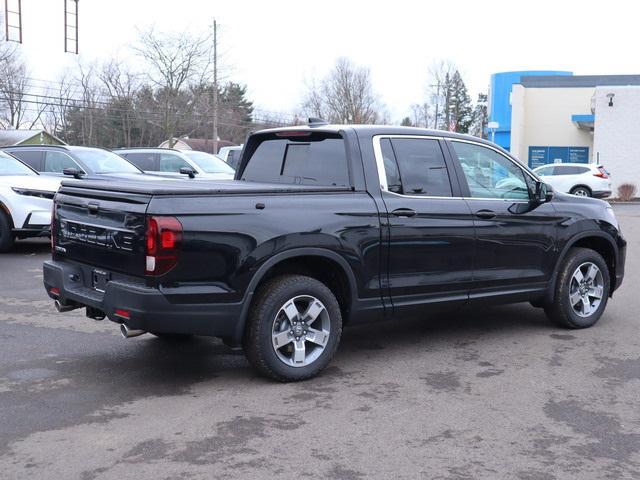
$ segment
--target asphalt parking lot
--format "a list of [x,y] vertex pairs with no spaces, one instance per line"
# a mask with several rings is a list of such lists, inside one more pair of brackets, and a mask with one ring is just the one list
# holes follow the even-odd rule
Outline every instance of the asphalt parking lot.
[[58,315],[41,287],[41,262],[48,257],[48,242],[41,240],[19,243],[16,252],[0,256],[0,477],[9,479],[238,478],[322,478],[345,479],[386,478],[467,479],[636,479],[640,477],[640,294],[640,205],[615,207],[629,246],[626,278],[596,328],[570,332],[550,326],[542,312],[525,304],[451,314],[430,319],[347,328],[336,359],[321,377],[299,384],[277,384],[254,375],[241,353],[229,350],[216,340],[202,338],[171,344],[148,335],[122,340],[114,323],[86,319],[82,310]]

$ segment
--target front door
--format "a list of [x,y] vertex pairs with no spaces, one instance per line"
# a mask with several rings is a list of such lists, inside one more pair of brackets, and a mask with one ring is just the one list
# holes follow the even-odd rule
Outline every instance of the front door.
[[454,156],[460,162],[457,166],[464,194],[474,217],[477,242],[474,263],[474,286],[470,298],[488,296],[524,293],[544,289],[552,274],[556,258],[555,245],[557,225],[560,220],[551,203],[535,204],[531,202],[535,179],[516,161],[490,146],[467,141],[452,140],[448,143]]
[[460,196],[459,185],[453,172],[451,162],[445,156],[443,142],[437,138],[410,136],[375,137],[378,167],[389,232],[387,263],[387,281],[388,293],[391,298],[395,315],[407,313],[421,308],[426,304],[448,303],[457,301],[466,302],[472,278],[472,263],[474,247],[474,224],[468,205]]

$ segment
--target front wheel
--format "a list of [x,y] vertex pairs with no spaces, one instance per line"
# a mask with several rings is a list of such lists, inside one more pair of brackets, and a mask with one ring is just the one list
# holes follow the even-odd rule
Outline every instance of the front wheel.
[[252,307],[243,343],[245,353],[250,363],[262,374],[280,381],[297,381],[307,379],[316,375],[329,364],[338,346],[342,330],[342,320],[340,308],[335,296],[329,288],[316,279],[299,275],[286,275],[271,280],[259,290],[256,300]]
[[608,267],[602,256],[593,250],[584,248],[574,248],[567,254],[558,276],[553,302],[545,307],[545,312],[550,319],[562,327],[575,329],[591,327],[599,320],[605,308],[610,290],[610,280]]

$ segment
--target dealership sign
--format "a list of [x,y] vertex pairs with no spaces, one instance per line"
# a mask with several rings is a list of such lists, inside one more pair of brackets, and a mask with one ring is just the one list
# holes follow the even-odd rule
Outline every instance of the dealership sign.
[[543,165],[555,163],[588,163],[589,155],[589,147],[579,147],[575,146],[571,147],[543,146],[529,146],[528,163],[531,168],[535,168]]

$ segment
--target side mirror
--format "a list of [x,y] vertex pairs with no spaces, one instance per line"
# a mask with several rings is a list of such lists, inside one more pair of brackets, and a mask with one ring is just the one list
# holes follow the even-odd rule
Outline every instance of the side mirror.
[[536,182],[535,195],[535,203],[542,204],[551,201],[553,197],[553,189],[550,185],[543,182]]
[[191,178],[195,178],[195,176],[197,172],[193,169],[189,167],[182,167],[179,169],[179,173],[182,174],[190,176],[188,177]]
[[72,176],[77,179],[81,179],[82,177],[85,173],[79,169],[71,167],[67,168],[63,168],[63,174],[65,175]]

